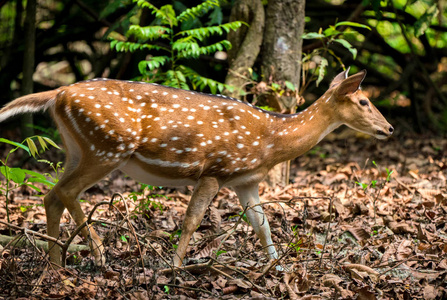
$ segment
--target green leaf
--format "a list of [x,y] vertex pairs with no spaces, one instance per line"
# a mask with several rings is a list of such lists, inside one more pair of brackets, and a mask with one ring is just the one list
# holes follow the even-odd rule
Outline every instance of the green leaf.
[[387,168],[386,167],[387,176],[386,181],[389,182],[391,178],[392,173],[393,175],[394,170],[391,170],[391,171]]
[[315,39],[323,38],[327,37],[323,34],[315,32],[308,32],[310,33],[303,34],[302,37],[304,39]]
[[344,26],[348,26],[353,27],[362,28],[370,30],[372,29],[369,26],[359,23],[347,21],[343,21],[335,24],[335,27]]
[[112,49],[114,49],[119,52],[133,52],[137,50],[141,50],[145,49],[150,50],[164,50],[169,51],[169,49],[155,45],[149,44],[144,44],[132,42],[115,41],[117,42],[112,41],[111,44]]
[[427,9],[423,15],[419,18],[417,20],[414,24],[415,36],[418,37],[425,33],[425,31],[429,28],[431,24],[433,19],[436,18],[439,12],[438,7],[437,9],[437,4],[435,3]]
[[43,150],[45,151],[47,148],[48,150],[48,148],[45,141],[41,136],[37,136],[37,138],[42,149]]
[[46,176],[37,172],[29,170],[24,169],[25,174],[32,176],[25,181],[28,182],[36,182],[41,183],[45,185],[50,188],[51,188],[55,186],[55,182],[49,181],[46,177]]
[[31,183],[26,183],[25,185],[33,189],[39,193],[42,193],[42,190],[34,185],[30,184]]
[[1,168],[0,166],[0,172],[6,177],[7,177],[14,182],[18,184],[23,184],[25,180],[26,176],[26,174],[24,170],[20,168],[11,168],[6,166],[2,166]]
[[190,8],[187,9],[180,14],[177,18],[178,21],[183,22],[191,18],[198,18],[202,16],[208,12],[211,9],[219,6],[219,1],[217,0],[208,0],[194,7]]
[[47,137],[42,137],[44,140],[54,147],[58,149],[61,149],[53,140]]
[[160,38],[169,38],[172,31],[171,29],[165,26],[150,26],[142,27],[138,25],[132,25],[127,32],[127,36],[131,35],[136,37],[139,39],[144,41],[151,40],[151,41],[156,40]]
[[356,181],[355,183],[360,186],[363,190],[366,190],[368,186],[367,184],[359,182]]
[[176,35],[189,36],[193,37],[198,40],[202,41],[206,38],[212,35],[216,34],[221,35],[225,32],[227,33],[231,31],[231,30],[235,31],[239,28],[245,23],[238,21],[233,21],[235,22],[227,23],[215,26],[202,27],[188,30],[181,31]]
[[321,61],[317,69],[317,72],[318,76],[316,82],[316,84],[317,88],[319,84],[323,79],[326,72],[326,67],[328,66],[328,62],[326,58],[322,57],[321,56]]
[[44,175],[34,171],[30,170],[28,170],[24,169],[24,172],[28,175],[32,176],[33,177],[44,179],[46,179],[46,177]]
[[288,89],[294,91],[296,90],[296,88],[293,83],[289,81],[285,81],[285,84]]
[[159,68],[164,65],[164,64],[170,60],[170,58],[166,56],[154,56],[156,57],[152,57],[148,60],[142,61],[139,62],[138,66],[139,70],[142,75],[146,74],[146,70],[149,69],[151,72],[155,69]]
[[341,33],[340,31],[336,30],[335,26],[330,26],[330,27],[324,30],[323,32],[326,37],[336,36],[337,35]]
[[29,150],[30,148],[31,155],[35,158],[36,153],[38,156],[38,151],[36,146],[34,142],[31,138],[26,138],[25,141],[27,142],[28,146]]
[[[163,21],[167,23],[163,23],[169,25],[170,25],[171,28],[175,26],[177,26],[178,22],[175,11],[174,10],[172,5],[168,4],[161,7],[158,14],[155,15]],[[161,16],[162,15],[163,17],[158,17]]]
[[22,144],[12,141],[9,140],[4,138],[0,138],[0,142],[1,142],[13,145],[14,146],[18,147],[26,151],[30,156],[31,154],[29,148]]
[[176,45],[176,49],[181,47],[185,48],[183,50],[179,52],[178,56],[182,58],[197,58],[201,55],[210,55],[216,52],[217,51],[222,51],[226,49],[231,49],[231,44],[228,40],[223,40],[211,45],[201,47],[196,43],[183,43],[179,45]]
[[152,14],[155,14],[156,18],[160,21],[161,24],[168,25],[171,27],[176,26],[178,22],[173,8],[172,5],[165,5],[163,6],[159,9],[150,3],[145,0],[134,0],[134,2],[137,2],[137,5],[143,8],[147,8],[151,10]]
[[352,46],[349,42],[343,39],[334,39],[334,41],[339,43],[345,47],[346,49],[350,51],[353,56],[354,60],[356,58],[357,54],[357,49]]

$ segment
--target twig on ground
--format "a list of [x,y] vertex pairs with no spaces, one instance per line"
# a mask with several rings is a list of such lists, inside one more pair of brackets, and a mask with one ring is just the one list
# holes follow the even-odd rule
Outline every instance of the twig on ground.
[[391,267],[386,270],[379,273],[379,277],[391,271],[396,268],[402,264],[407,262],[411,260],[413,260],[411,259],[417,256],[415,255],[414,255],[410,257],[397,263],[397,264],[392,267]]
[[[54,238],[44,234],[38,233],[40,232],[31,231],[34,235],[44,239],[48,241],[51,241],[55,243],[61,247],[63,247],[64,244],[58,239]],[[23,227],[22,227],[12,224],[2,221],[0,221],[0,224],[2,224],[14,229],[19,230],[23,232],[27,229]]]
[[319,267],[320,268],[321,268],[322,260],[325,250],[327,243],[328,236],[330,231],[330,227],[332,219],[332,204],[333,202],[332,197],[329,197],[330,201],[329,206],[329,219],[325,236],[325,239],[323,245],[323,249],[320,256]]
[[198,288],[191,287],[180,285],[164,283],[157,283],[158,286],[166,286],[178,288],[186,289],[204,293],[215,296],[213,293],[207,290]]

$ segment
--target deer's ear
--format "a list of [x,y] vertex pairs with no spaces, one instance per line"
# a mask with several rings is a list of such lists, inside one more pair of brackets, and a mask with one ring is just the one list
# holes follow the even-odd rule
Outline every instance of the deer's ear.
[[346,95],[351,94],[355,92],[360,89],[360,86],[366,76],[366,70],[363,70],[358,73],[351,76],[343,80],[337,88],[337,94],[340,95]]
[[345,71],[343,71],[336,76],[332,81],[330,84],[330,88],[335,87],[335,86],[340,84],[343,80],[347,79],[350,68],[349,66]]

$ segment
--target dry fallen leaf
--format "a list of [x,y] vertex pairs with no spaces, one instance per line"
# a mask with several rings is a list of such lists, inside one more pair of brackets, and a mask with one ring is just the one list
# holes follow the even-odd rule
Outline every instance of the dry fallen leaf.
[[[379,277],[380,273],[369,267],[364,265],[358,264],[347,264],[343,266],[343,267],[351,272],[351,275],[355,275],[355,276],[359,275],[362,277],[358,279],[362,279],[367,275],[374,282],[378,282]],[[352,272],[355,271],[357,272]]]
[[403,240],[399,245],[397,249],[397,250],[396,258],[399,260],[404,260],[408,258],[413,252],[413,248],[412,241],[408,240]]
[[425,300],[429,300],[436,299],[437,295],[437,291],[435,287],[431,285],[427,284],[424,288],[423,291],[423,295]]
[[216,255],[212,252],[215,252],[219,246],[221,242],[221,240],[222,239],[218,238],[216,239],[215,239],[206,245],[206,247],[201,250],[195,257],[198,259],[199,258],[209,257],[213,257]]

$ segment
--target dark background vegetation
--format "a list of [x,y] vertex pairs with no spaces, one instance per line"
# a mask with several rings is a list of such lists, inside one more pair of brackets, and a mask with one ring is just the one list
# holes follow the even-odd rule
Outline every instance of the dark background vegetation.
[[[445,2],[432,0],[404,1],[325,1],[307,1],[305,9],[305,32],[318,32],[320,28],[325,29],[339,21],[350,21],[371,26],[371,30],[355,27],[359,34],[354,34],[348,29],[342,37],[351,43],[359,51],[356,58],[337,42],[327,45],[330,52],[318,53],[304,66],[305,72],[301,79],[301,94],[307,101],[305,106],[322,94],[333,76],[343,69],[339,61],[355,70],[366,69],[369,73],[363,86],[373,86],[370,97],[380,101],[378,105],[387,117],[392,116],[397,132],[419,132],[443,135],[447,129],[447,34]],[[132,1],[47,0],[37,1],[36,20],[36,38],[33,84],[35,92],[55,88],[59,86],[95,77],[105,77],[123,79],[132,79],[138,76],[138,62],[146,57],[147,53],[140,51],[132,53],[117,53],[110,49],[108,35],[112,32],[124,35],[137,9]],[[30,55],[27,47],[26,14],[26,1],[0,1],[0,99],[2,105],[21,95],[23,91],[25,57]],[[211,56],[202,56],[194,62],[195,69],[201,74],[223,82],[228,70],[228,61]],[[325,56],[329,62],[324,80],[317,88],[313,82],[308,84],[311,75],[318,66],[318,56]],[[303,42],[303,54],[308,55],[321,46],[325,41],[306,38]],[[233,0],[221,3],[223,22],[229,21]],[[147,10],[138,15],[140,25],[148,25],[155,19]],[[201,1],[171,1],[175,8],[198,5]],[[254,72],[260,73],[263,57],[258,56],[253,68]],[[150,1],[157,7],[164,5],[166,1]],[[49,126],[44,119],[39,118],[38,125]],[[208,21],[208,16],[203,16],[202,25]],[[431,14],[433,10],[438,10],[438,14]],[[330,53],[336,55],[340,60],[335,59]],[[258,77],[258,82],[265,79]]]

